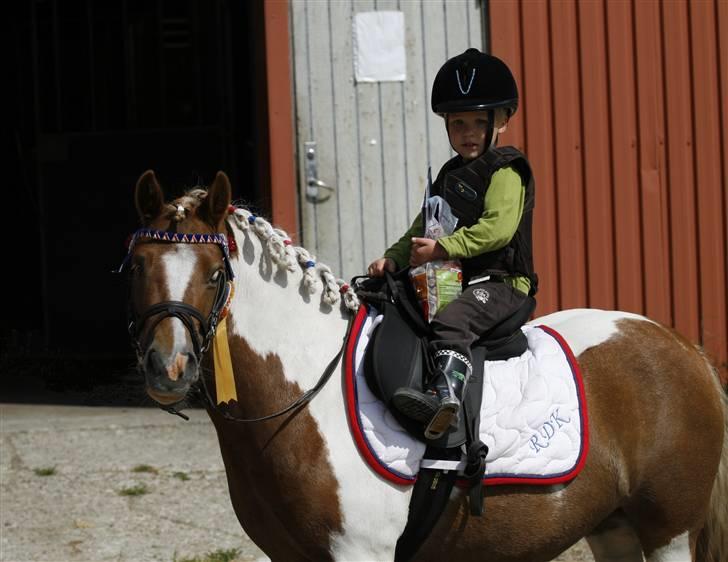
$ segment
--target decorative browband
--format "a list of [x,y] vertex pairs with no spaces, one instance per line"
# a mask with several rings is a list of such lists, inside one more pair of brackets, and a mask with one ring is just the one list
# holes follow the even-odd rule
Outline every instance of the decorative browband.
[[143,239],[159,242],[179,243],[190,244],[214,244],[220,247],[222,252],[227,274],[229,279],[233,279],[234,275],[230,261],[230,255],[227,237],[221,233],[210,234],[198,233],[180,233],[146,228],[142,228],[134,232],[129,242],[127,255],[117,272],[121,272],[131,256],[134,247],[138,240]]

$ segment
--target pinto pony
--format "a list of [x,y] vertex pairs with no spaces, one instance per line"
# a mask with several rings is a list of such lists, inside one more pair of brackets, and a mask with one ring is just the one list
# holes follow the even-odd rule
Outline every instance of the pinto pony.
[[[358,302],[349,288],[303,249],[294,247],[283,232],[246,210],[230,208],[231,190],[227,177],[219,172],[212,184],[167,204],[151,170],[136,183],[136,206],[144,228],[135,235],[129,252],[131,332],[149,396],[174,413],[191,393],[202,392],[218,436],[233,506],[244,531],[273,560],[391,560],[407,519],[412,488],[387,482],[364,463],[351,437],[343,395],[341,350],[350,317]],[[417,554],[417,560],[549,561],[585,536],[597,560],[728,561],[728,454],[725,396],[716,374],[701,352],[672,330],[635,314],[584,309],[559,312],[533,321],[557,330],[570,346],[581,367],[589,410],[590,449],[583,471],[568,484],[541,487],[509,486],[485,487],[486,516],[470,516],[465,491],[455,488],[441,519]],[[209,348],[212,341],[229,350],[229,384],[224,398],[214,370],[223,368]]]

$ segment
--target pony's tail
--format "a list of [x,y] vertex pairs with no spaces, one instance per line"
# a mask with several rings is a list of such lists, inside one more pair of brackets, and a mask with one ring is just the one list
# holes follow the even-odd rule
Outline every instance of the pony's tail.
[[[725,426],[722,451],[717,474],[714,482],[705,524],[697,536],[695,555],[698,562],[723,562],[728,560],[728,507],[728,457],[728,396],[719,381],[716,385],[720,390],[723,406]],[[718,381],[717,372],[714,371],[716,381]]]

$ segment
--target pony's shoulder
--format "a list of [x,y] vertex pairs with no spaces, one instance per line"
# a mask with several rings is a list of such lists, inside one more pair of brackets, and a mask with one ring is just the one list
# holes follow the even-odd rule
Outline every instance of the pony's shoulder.
[[568,309],[534,319],[529,324],[534,326],[545,325],[559,332],[569,344],[573,352],[577,356],[587,349],[600,344],[620,333],[620,320],[631,320],[641,322],[653,322],[642,315],[621,311],[593,309]]

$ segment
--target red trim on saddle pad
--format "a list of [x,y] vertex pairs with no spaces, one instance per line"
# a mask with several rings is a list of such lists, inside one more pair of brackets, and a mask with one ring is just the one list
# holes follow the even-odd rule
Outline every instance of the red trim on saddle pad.
[[[417,477],[403,475],[391,469],[380,461],[371,449],[363,431],[359,411],[356,375],[356,351],[363,326],[367,318],[368,312],[366,305],[361,305],[358,311],[346,347],[345,360],[345,387],[348,418],[353,438],[360,453],[370,467],[378,474],[390,482],[400,485],[413,485]],[[586,399],[582,375],[578,364],[569,346],[559,333],[549,327],[541,325],[537,326],[555,339],[563,350],[572,372],[576,384],[580,411],[581,431],[581,449],[576,463],[572,469],[565,473],[551,477],[521,477],[492,475],[483,479],[484,485],[552,485],[564,483],[575,478],[585,465],[589,444],[588,420]],[[458,481],[459,486],[467,486],[467,481]]]
[[362,304],[359,309],[355,318],[346,348],[345,361],[345,382],[348,418],[353,437],[360,453],[372,469],[387,480],[400,485],[411,485],[416,481],[416,477],[412,478],[407,478],[397,474],[381,463],[371,450],[362,430],[357,397],[355,370],[355,352],[362,329],[368,313],[367,306]]

